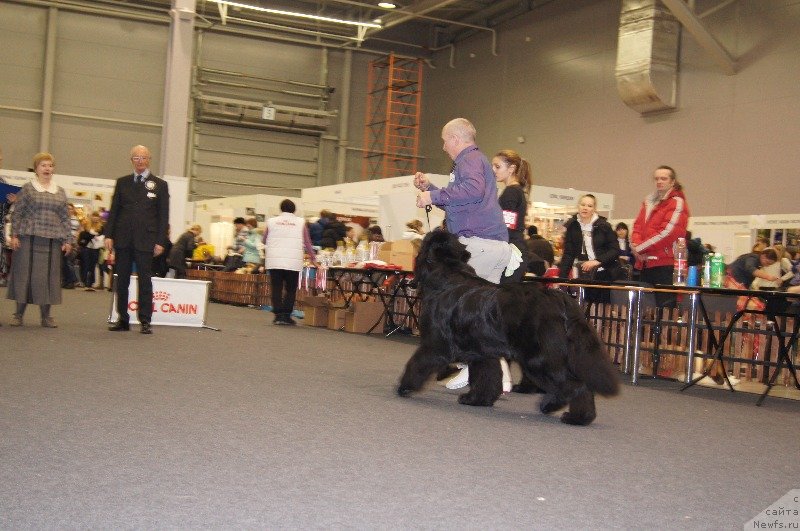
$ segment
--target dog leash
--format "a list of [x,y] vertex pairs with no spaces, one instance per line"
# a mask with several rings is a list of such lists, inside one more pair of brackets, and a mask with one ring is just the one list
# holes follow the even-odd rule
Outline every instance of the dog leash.
[[432,231],[431,230],[430,219],[429,214],[432,210],[432,206],[430,205],[426,205],[425,208],[426,216],[428,227],[428,232]]

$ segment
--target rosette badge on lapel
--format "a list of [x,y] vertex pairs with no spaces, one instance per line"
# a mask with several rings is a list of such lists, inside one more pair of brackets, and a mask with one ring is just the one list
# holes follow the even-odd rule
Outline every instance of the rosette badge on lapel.
[[147,190],[148,190],[147,197],[152,199],[157,197],[157,195],[152,191],[156,189],[156,184],[154,181],[148,180],[144,183]]

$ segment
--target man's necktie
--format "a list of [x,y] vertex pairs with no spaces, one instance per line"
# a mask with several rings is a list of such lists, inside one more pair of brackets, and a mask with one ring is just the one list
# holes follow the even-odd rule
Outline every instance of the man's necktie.
[[136,174],[138,175],[135,175],[135,183],[142,183],[143,181],[143,177],[144,176]]

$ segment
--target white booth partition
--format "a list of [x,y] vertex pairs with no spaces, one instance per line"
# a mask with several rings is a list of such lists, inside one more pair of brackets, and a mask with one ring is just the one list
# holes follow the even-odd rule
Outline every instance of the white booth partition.
[[[749,252],[758,237],[766,237],[772,244],[795,245],[800,244],[800,214],[766,214],[762,215],[718,216],[690,216],[688,228],[694,238],[700,238],[703,244],[709,244],[713,246],[716,252],[723,253],[726,263],[732,262],[736,257]],[[623,221],[632,227],[633,219],[621,219],[613,222]]]
[[[304,189],[302,195],[308,216],[317,216],[321,210],[325,209],[344,215],[369,217],[377,220],[378,225],[382,228],[385,240],[390,241],[400,239],[406,223],[413,219],[421,219],[427,230],[427,219],[425,210],[416,207],[416,198],[418,191],[413,185],[413,175],[355,182]],[[448,175],[427,174],[431,181],[437,186],[447,186]],[[430,215],[431,228],[441,224],[443,212],[434,208]]]

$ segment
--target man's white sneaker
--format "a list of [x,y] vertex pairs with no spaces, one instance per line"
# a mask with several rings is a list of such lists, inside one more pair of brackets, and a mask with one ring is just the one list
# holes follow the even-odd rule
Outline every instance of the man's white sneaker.
[[512,389],[513,385],[511,377],[510,370],[508,363],[504,358],[500,359],[502,374],[502,389],[504,393],[510,393]]
[[463,366],[459,365],[461,368],[460,372],[445,383],[445,388],[454,390],[456,389],[460,389],[468,385],[469,381],[469,371],[468,366],[464,365]]

